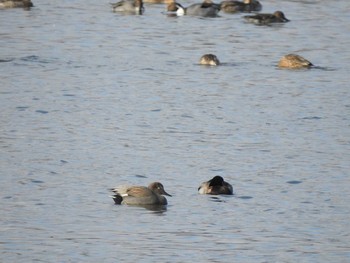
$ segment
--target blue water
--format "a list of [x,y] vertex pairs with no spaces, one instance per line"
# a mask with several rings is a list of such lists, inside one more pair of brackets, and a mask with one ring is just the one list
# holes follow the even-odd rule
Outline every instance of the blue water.
[[[163,14],[165,5],[147,5],[143,16],[129,16],[112,13],[108,1],[33,1],[36,6],[29,11],[18,9],[0,10],[0,105],[1,149],[0,206],[1,210],[0,247],[1,262],[294,262],[350,262],[349,192],[350,180],[350,101],[349,90],[350,2],[346,0],[332,1],[262,1],[264,13],[282,10],[291,22],[276,26],[257,26],[243,22],[242,14],[221,14],[219,18],[168,17]],[[107,189],[120,184],[148,185],[152,181],[161,181],[172,197],[167,197],[169,204],[166,211],[153,211],[138,207],[115,206]],[[198,184],[220,174],[234,186],[235,196],[214,198],[197,194]],[[279,58],[288,53],[298,53],[320,68],[292,71],[276,69]],[[215,53],[224,65],[217,67],[198,66],[199,58],[206,53]]]

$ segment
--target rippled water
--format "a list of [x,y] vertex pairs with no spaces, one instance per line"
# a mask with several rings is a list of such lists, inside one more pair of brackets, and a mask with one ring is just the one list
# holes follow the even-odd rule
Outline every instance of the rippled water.
[[[277,26],[256,26],[244,22],[240,14],[222,14],[219,18],[168,17],[163,14],[164,5],[147,5],[144,16],[129,16],[112,13],[108,1],[34,1],[35,7],[29,11],[20,9],[0,10],[1,160],[1,262],[251,262],[350,262],[349,194],[350,146],[349,116],[350,2],[346,0],[332,1],[262,1],[264,13],[282,9],[292,22]],[[159,212],[138,207],[114,206],[107,188],[126,183],[144,185],[157,180],[162,182],[169,193],[167,211]],[[235,196],[216,198],[198,195],[196,190],[200,183],[218,174],[234,185]],[[321,68],[293,71],[276,69],[279,57],[292,52],[298,53]],[[206,53],[215,53],[223,63],[219,68],[198,66],[199,57]]]

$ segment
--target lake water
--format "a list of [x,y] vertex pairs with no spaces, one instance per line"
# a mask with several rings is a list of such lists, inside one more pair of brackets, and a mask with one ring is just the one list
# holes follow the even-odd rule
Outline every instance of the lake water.
[[[258,26],[244,22],[241,14],[221,14],[219,18],[169,17],[163,14],[166,6],[145,4],[146,12],[141,16],[113,14],[108,1],[33,0],[36,6],[29,11],[20,9],[0,10],[0,45],[1,127],[0,142],[1,152],[0,203],[1,207],[0,262],[350,262],[350,257],[350,126],[349,64],[350,58],[350,2],[346,0],[333,1],[317,0],[291,1],[263,0],[263,12],[283,10],[290,23],[274,26]],[[121,184],[146,185],[159,180],[173,197],[167,197],[169,204],[166,211],[152,211],[139,207],[115,206],[107,189]],[[233,184],[235,196],[214,198],[197,194],[197,186],[216,175],[220,175]],[[309,70],[278,70],[276,65],[281,56],[290,53],[298,53],[320,67]],[[215,53],[224,65],[217,67],[198,66],[199,58],[206,53]]]

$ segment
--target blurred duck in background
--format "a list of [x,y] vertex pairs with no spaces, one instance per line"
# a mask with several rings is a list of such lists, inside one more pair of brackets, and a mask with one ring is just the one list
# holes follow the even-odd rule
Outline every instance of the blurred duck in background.
[[122,0],[122,1],[115,3],[113,3],[111,4],[114,12],[120,12],[130,14],[134,14],[141,15],[144,13],[144,9],[143,2],[142,0]]
[[214,3],[210,0],[206,0],[202,3],[199,3],[193,4],[187,7],[184,7],[180,4],[175,1],[170,2],[167,7],[167,11],[169,12],[173,12],[178,16],[188,15],[193,16],[212,17],[216,17],[218,13],[220,10],[220,5]]
[[260,11],[262,10],[262,6],[259,1],[255,0],[244,0],[243,2],[232,0],[225,0],[220,3],[220,10],[226,13],[248,12],[255,12]]
[[244,16],[244,20],[245,19],[249,22],[259,25],[267,25],[273,23],[285,23],[291,20],[287,19],[282,11],[277,11],[272,14],[260,14]]
[[32,4],[31,0],[0,0],[0,7],[1,9],[6,8],[28,8],[33,7],[33,2]]

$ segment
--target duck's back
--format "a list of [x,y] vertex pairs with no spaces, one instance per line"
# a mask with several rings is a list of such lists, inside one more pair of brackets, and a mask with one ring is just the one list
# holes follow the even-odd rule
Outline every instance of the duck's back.
[[211,17],[215,17],[219,11],[219,10],[218,6],[214,5],[207,6],[200,3],[196,3],[198,4],[193,4],[187,7],[186,10],[186,15],[196,16]]

